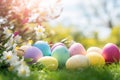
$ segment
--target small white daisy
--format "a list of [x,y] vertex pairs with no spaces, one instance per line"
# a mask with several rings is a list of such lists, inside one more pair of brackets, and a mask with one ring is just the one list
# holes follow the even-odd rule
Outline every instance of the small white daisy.
[[9,63],[12,57],[12,51],[7,51],[9,52],[5,51],[3,53],[2,60],[6,60],[6,63]]
[[21,65],[19,66],[17,72],[18,70],[18,75],[21,76],[29,76],[30,74],[30,70],[28,66],[25,65]]
[[5,34],[5,38],[7,38],[11,36],[12,35],[12,31],[7,28],[9,27],[4,27],[3,30],[4,30],[3,33]]
[[44,35],[45,29],[44,27],[39,25],[40,26],[35,27],[34,29],[36,34],[36,38],[39,39]]

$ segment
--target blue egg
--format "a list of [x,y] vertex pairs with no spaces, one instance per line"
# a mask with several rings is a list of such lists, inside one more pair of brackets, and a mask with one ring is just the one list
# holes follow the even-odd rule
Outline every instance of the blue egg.
[[47,42],[41,41],[36,41],[38,42],[34,42],[36,43],[32,45],[35,47],[36,47],[42,51],[44,57],[45,56],[51,56],[51,51],[50,47]]

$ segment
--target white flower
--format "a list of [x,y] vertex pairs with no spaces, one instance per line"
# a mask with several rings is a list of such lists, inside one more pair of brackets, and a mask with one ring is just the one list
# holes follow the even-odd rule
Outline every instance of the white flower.
[[15,53],[12,53],[12,51],[7,51],[9,52],[5,51],[3,53],[2,59],[6,61],[6,63],[15,64],[16,60],[17,62],[19,58]]
[[15,54],[13,54],[9,62],[10,64],[11,65],[15,67],[16,66],[20,64],[19,59],[19,57]]
[[29,76],[30,74],[30,70],[28,66],[25,65],[21,65],[19,66],[17,72],[18,70],[18,75],[21,76]]
[[12,35],[12,31],[7,28],[9,27],[4,27],[3,30],[4,30],[3,33],[4,33],[6,38],[10,37]]
[[[3,56],[1,57],[0,62],[5,61],[5,63],[10,65],[8,68],[9,72],[10,71],[18,72],[18,75],[21,76],[29,76],[30,75],[30,71],[29,67],[25,64],[24,59],[24,58],[21,59],[21,61],[17,55],[16,50],[16,48],[17,44],[15,44],[21,40],[21,36],[18,35],[14,36],[14,34],[7,28],[9,27],[5,27],[4,30],[4,32],[2,33],[4,33],[6,38],[10,37],[10,38],[7,42],[7,44],[6,42],[4,46],[6,49],[7,50],[3,52]],[[11,49],[13,50],[10,50]]]
[[38,26],[34,28],[36,34],[36,38],[39,39],[44,35],[45,29],[44,30],[43,26],[39,26],[41,25]]
[[5,18],[1,17],[0,18],[0,24],[5,24],[7,21]]
[[21,41],[21,37],[22,36],[18,35],[14,37],[14,42],[16,43]]
[[23,57],[20,61],[19,58],[15,53],[12,53],[12,51],[7,51],[9,52],[5,51],[4,50],[2,60],[5,60],[5,62],[10,64],[10,67],[8,69],[11,71],[17,71],[19,76],[29,76],[30,74],[30,69],[29,68],[24,61],[24,59]]
[[5,51],[3,53],[2,60],[5,60],[6,63],[15,64],[19,59],[19,57],[14,53],[11,52],[13,51],[7,51],[9,52]]
[[8,51],[4,51],[3,54],[2,58],[4,61],[5,59],[7,63],[9,63],[12,57],[12,51],[6,52]]
[[38,25],[38,26],[34,28],[36,32],[42,33],[45,32],[45,28],[44,30],[43,26]]
[[4,46],[4,47],[8,48],[5,50],[8,50],[13,47],[14,42],[13,35],[12,35],[8,41]]

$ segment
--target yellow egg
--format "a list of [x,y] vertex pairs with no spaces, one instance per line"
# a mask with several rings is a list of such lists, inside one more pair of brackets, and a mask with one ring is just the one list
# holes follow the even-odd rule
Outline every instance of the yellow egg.
[[56,58],[50,56],[46,56],[41,58],[37,61],[41,63],[45,66],[46,69],[52,70],[56,70],[58,67],[58,62]]
[[105,64],[105,60],[102,55],[96,52],[92,52],[88,54],[85,55],[88,57],[91,67],[92,66],[103,66]]
[[89,61],[87,57],[83,55],[75,55],[71,57],[67,60],[66,64],[66,68],[69,69],[79,69],[84,68],[89,66]]

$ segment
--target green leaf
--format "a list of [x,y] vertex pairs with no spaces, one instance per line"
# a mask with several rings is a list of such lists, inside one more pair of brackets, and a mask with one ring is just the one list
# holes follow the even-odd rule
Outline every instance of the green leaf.
[[34,60],[32,58],[23,59],[27,62],[32,62]]

